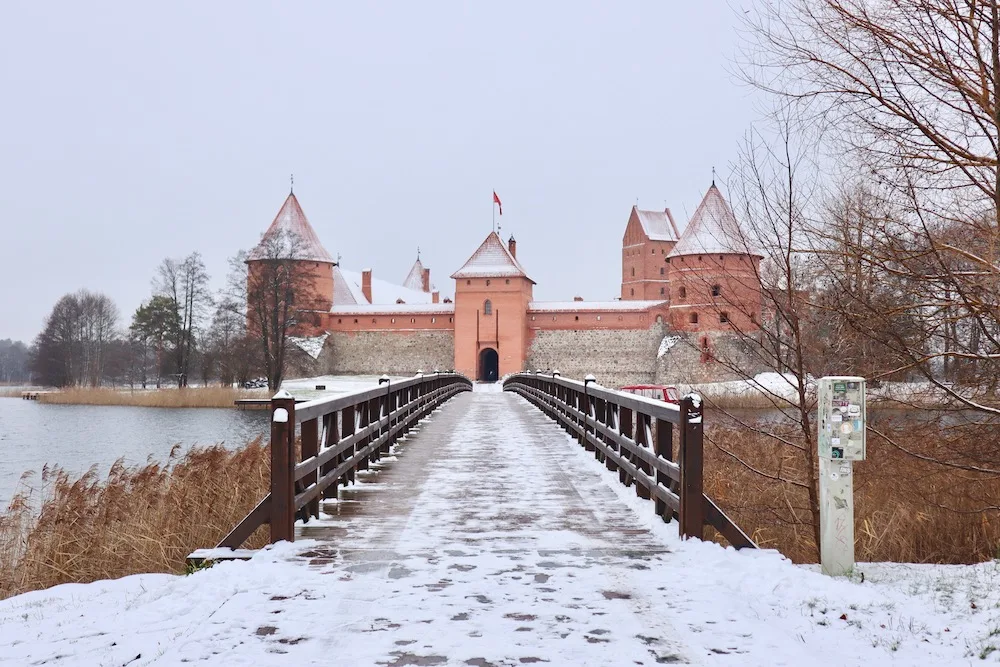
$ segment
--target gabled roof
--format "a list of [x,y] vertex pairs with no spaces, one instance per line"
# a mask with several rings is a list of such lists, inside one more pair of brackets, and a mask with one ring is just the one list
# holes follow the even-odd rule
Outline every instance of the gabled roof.
[[669,209],[662,211],[653,211],[641,210],[633,206],[631,215],[640,223],[644,232],[649,239],[655,241],[677,241],[680,236]]
[[761,256],[760,251],[753,246],[748,238],[743,234],[733,213],[720,191],[713,183],[688,223],[678,242],[667,257],[674,257],[684,255],[711,254],[733,254]]
[[268,259],[268,254],[265,243],[279,235],[292,237],[300,247],[295,249],[296,258],[306,260],[333,264],[335,261],[322,245],[318,237],[306,217],[294,194],[289,194],[274,220],[265,232],[260,242],[248,255],[248,260],[261,260]]
[[371,283],[372,293],[372,304],[369,304],[362,291],[362,274],[335,265],[333,272],[334,276],[333,303],[335,309],[339,307],[376,305],[385,307],[396,306],[399,300],[408,305],[423,304],[430,304],[433,297],[431,293],[411,289],[372,277]]
[[424,268],[419,258],[418,257],[403,283],[403,287],[405,287],[412,290],[423,291],[423,274]]
[[494,230],[459,270],[452,274],[451,278],[455,279],[479,277],[521,277],[531,280],[518,262],[511,254],[506,246]]

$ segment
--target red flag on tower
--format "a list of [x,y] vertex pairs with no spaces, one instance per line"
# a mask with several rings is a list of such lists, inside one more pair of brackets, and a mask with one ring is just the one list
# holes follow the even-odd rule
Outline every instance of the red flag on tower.
[[493,193],[493,201],[499,206],[499,210],[501,216],[502,214],[502,205],[501,201],[495,191]]

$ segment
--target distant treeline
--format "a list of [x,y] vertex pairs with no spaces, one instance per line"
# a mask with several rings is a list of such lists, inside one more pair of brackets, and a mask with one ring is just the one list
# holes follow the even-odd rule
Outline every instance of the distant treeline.
[[137,308],[127,323],[122,321],[118,307],[108,295],[82,290],[64,295],[55,304],[30,349],[22,343],[0,342],[0,381],[9,382],[31,380],[37,384],[49,386],[185,386],[191,381],[207,384],[215,380],[225,385],[244,381],[258,374],[257,348],[247,334],[244,306],[224,292],[214,296],[208,288],[209,277],[199,253],[194,253],[182,260],[164,259],[154,277],[151,297]]

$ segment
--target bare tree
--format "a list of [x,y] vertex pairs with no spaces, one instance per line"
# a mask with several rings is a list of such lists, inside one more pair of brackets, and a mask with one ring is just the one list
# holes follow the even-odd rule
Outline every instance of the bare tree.
[[[842,300],[838,307],[854,329],[886,345],[899,365],[889,373],[917,373],[956,403],[984,414],[1000,414],[983,395],[993,394],[1000,371],[1000,226],[996,217],[1000,206],[1000,20],[997,3],[968,0],[793,0],[781,3],[762,3],[757,12],[746,15],[749,41],[741,71],[752,84],[803,105],[815,123],[832,129],[828,141],[831,165],[851,170],[850,189],[865,192],[865,205],[889,215],[856,215],[847,225],[865,224],[859,235],[843,235],[843,225],[826,239],[846,257],[854,257],[860,271],[895,289],[895,306],[864,298]],[[908,319],[909,326],[900,329],[891,325],[898,318]]]
[[169,299],[171,303],[179,323],[173,342],[173,352],[175,356],[175,372],[179,387],[186,386],[191,370],[197,338],[197,332],[207,314],[212,302],[211,292],[208,287],[209,276],[199,253],[195,252],[180,261],[168,258],[161,263],[154,285],[156,293]]
[[306,289],[314,280],[313,262],[302,261],[304,246],[302,239],[286,231],[263,237],[255,252],[253,261],[248,261],[246,253],[241,253],[232,259],[228,295],[232,307],[244,309],[248,334],[259,350],[270,389],[275,391],[280,387],[284,374],[288,335],[300,320],[301,316],[315,305],[308,302]]
[[76,293],[65,295],[56,303],[36,341],[32,367],[42,383],[58,386],[82,385],[99,386],[104,378],[109,348],[117,338],[118,309],[108,296],[83,290]]

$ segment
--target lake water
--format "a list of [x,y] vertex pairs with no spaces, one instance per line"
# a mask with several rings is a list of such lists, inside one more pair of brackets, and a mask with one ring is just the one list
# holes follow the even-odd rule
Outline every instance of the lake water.
[[228,447],[238,447],[267,431],[267,411],[241,411],[232,409],[182,408],[177,409],[110,406],[49,405],[17,398],[0,398],[0,513],[4,510],[17,488],[23,472],[35,472],[26,482],[31,487],[38,488],[43,465],[59,465],[72,474],[84,473],[93,465],[103,477],[118,458],[123,458],[128,465],[143,465],[151,458],[158,461],[166,460],[172,448],[179,443],[184,447],[221,443]]

